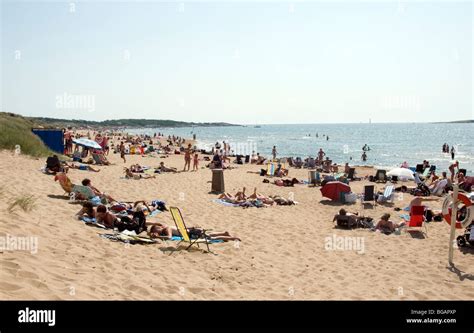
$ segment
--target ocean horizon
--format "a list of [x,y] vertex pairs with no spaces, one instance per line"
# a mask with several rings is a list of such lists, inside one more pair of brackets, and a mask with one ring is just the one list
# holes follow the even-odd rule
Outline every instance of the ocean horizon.
[[[455,158],[460,164],[460,168],[467,169],[468,174],[472,174],[474,167],[474,144],[471,138],[474,131],[474,123],[346,123],[342,124],[273,124],[269,125],[261,124],[240,126],[157,128],[127,129],[127,132],[134,134],[147,134],[152,135],[157,132],[189,138],[196,134],[197,148],[210,150],[215,143],[224,141],[228,142],[236,154],[248,155],[254,151],[266,156],[270,156],[273,145],[277,147],[278,156],[285,157],[314,157],[321,147],[330,159],[339,164],[348,162],[352,165],[363,165],[384,168],[389,168],[399,166],[405,161],[411,166],[422,163],[424,159],[437,166],[437,171],[445,171],[452,161],[451,155],[442,152],[442,144],[447,143],[450,147],[454,145],[456,151]],[[367,161],[361,161],[362,147],[366,144],[371,148],[367,153]]]

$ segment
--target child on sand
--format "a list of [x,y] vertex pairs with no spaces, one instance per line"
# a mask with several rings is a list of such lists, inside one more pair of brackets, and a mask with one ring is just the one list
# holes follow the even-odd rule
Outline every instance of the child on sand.
[[197,171],[198,169],[199,161],[199,157],[197,153],[194,154],[193,163],[193,171]]

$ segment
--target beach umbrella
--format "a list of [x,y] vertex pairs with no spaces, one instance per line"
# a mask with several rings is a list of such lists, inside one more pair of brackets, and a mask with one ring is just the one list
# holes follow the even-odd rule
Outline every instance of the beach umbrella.
[[351,190],[350,186],[344,183],[337,181],[327,182],[321,189],[321,192],[323,196],[335,201],[339,201],[340,199],[340,193],[347,193],[351,192]]
[[395,168],[391,170],[385,175],[390,176],[396,176],[399,178],[405,178],[409,180],[414,180],[413,170],[412,172],[410,169],[404,168]]
[[89,148],[98,149],[102,149],[102,147],[96,142],[92,140],[84,138],[80,138],[76,139],[73,139],[73,142],[77,145],[83,146]]

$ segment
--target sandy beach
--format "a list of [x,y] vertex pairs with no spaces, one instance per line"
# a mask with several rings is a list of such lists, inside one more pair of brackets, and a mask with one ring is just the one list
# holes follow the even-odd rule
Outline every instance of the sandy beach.
[[[123,180],[123,167],[135,163],[155,167],[161,161],[180,170],[184,163],[182,155],[172,155],[167,158],[128,155],[126,165],[117,153],[107,156],[113,165],[96,167],[101,169],[98,173],[71,169],[67,175],[76,183],[88,177],[96,187],[117,199],[128,201],[161,199],[169,206],[179,206],[188,226],[197,226],[220,231],[229,231],[243,241],[211,244],[214,255],[199,250],[168,252],[177,242],[165,241],[150,245],[130,245],[103,239],[97,235],[106,231],[86,225],[73,216],[81,207],[70,203],[54,177],[39,172],[45,161],[4,151],[0,153],[0,237],[38,237],[37,252],[3,250],[0,254],[0,299],[7,300],[154,300],[203,299],[288,300],[292,299],[321,300],[469,300],[474,298],[472,254],[455,248],[454,269],[448,266],[449,226],[444,222],[429,222],[427,236],[414,237],[409,233],[385,235],[364,229],[344,230],[334,228],[333,217],[343,205],[322,197],[320,189],[303,185],[284,187],[262,183],[263,177],[246,171],[260,171],[260,165],[238,165],[224,172],[226,192],[235,193],[245,185],[249,194],[255,186],[264,195],[278,194],[285,197],[293,196],[298,205],[254,208],[227,207],[212,201],[217,196],[211,193],[211,171],[206,168],[197,171],[172,174],[157,174],[155,179]],[[391,213],[393,221],[402,221],[394,207],[404,208],[413,197],[407,193],[392,205],[379,205],[364,208],[360,202],[344,206],[347,210],[377,219],[385,212]],[[336,241],[340,237],[356,237],[363,245],[363,251],[328,248],[328,238]],[[18,209],[8,212],[9,204],[21,195],[33,195],[36,207],[28,213]],[[164,212],[148,219],[174,225],[169,212]],[[363,180],[350,182],[353,193],[361,193],[369,181]],[[291,168],[289,176],[305,180],[308,176],[308,170]],[[371,168],[357,168],[358,175],[375,174]],[[434,209],[441,209],[442,199],[428,203]],[[385,184],[376,184],[377,190],[382,190]]]

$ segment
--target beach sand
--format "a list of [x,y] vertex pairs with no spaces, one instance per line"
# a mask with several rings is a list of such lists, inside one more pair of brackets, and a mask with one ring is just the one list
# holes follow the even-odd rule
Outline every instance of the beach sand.
[[[98,236],[103,230],[87,226],[73,217],[81,206],[69,203],[60,186],[52,177],[39,171],[45,161],[0,151],[0,236],[38,236],[38,253],[4,250],[0,254],[0,299],[71,300],[206,299],[260,299],[369,300],[394,300],[405,299],[428,300],[474,299],[474,274],[472,252],[464,253],[455,247],[455,268],[448,267],[449,226],[444,222],[428,223],[428,237],[414,237],[407,233],[388,236],[363,229],[351,230],[334,229],[332,218],[342,206],[323,198],[319,189],[301,185],[288,188],[262,183],[263,177],[246,171],[259,171],[260,165],[236,165],[236,169],[224,171],[226,191],[232,193],[245,186],[250,194],[255,186],[264,195],[279,194],[286,197],[292,192],[299,205],[247,209],[224,206],[212,201],[217,196],[210,193],[211,170],[207,169],[191,172],[157,175],[156,179],[129,180],[121,179],[124,165],[129,166],[132,162],[156,167],[162,159],[168,166],[183,167],[183,156],[171,156],[167,158],[128,156],[126,165],[116,153],[108,155],[113,165],[100,167],[99,173],[71,169],[68,176],[77,184],[84,178],[90,178],[96,187],[119,200],[161,199],[169,206],[179,206],[189,227],[195,225],[220,231],[227,231],[243,239],[240,243],[231,242],[211,245],[216,255],[204,253],[200,250],[169,252],[177,243],[170,241],[152,245],[128,245],[103,239]],[[406,207],[412,197],[406,193],[401,201],[396,200],[393,206],[378,205],[364,209],[360,202],[343,207],[377,219],[385,212],[392,213],[392,220],[401,221],[393,207]],[[327,249],[327,237],[362,237],[365,251]],[[31,193],[36,199],[36,207],[28,213],[18,209],[9,214],[7,207],[13,199]],[[307,170],[290,169],[290,177],[307,180]],[[173,225],[170,213],[164,212],[151,219]],[[353,192],[361,193],[366,181],[351,182]],[[375,173],[372,169],[358,169],[359,175]],[[440,210],[442,199],[428,205]],[[385,184],[376,184],[380,191]]]

